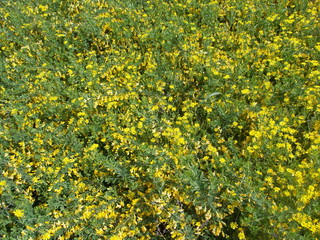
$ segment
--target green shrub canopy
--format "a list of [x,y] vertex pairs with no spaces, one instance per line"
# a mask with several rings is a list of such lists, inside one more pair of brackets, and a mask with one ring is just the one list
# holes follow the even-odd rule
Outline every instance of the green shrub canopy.
[[108,0],[27,0],[21,1],[3,0],[0,5],[0,237],[4,239],[191,239],[316,239],[320,237],[320,135],[320,83],[320,46],[319,1],[280,0],[276,1],[238,0],[217,1],[175,0],[128,0],[124,1]]

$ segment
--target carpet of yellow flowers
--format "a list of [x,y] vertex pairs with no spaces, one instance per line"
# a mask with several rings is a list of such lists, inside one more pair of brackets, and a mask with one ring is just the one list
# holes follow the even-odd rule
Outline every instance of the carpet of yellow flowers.
[[316,239],[320,238],[320,67],[320,2],[295,0],[163,0],[26,0],[22,1],[2,0],[0,7],[0,239],[113,239]]

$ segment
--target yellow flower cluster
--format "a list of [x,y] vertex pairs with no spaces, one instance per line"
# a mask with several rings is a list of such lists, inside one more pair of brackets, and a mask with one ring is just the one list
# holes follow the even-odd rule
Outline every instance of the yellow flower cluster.
[[258,239],[317,239],[320,235],[319,217],[320,201],[320,120],[319,21],[320,1],[280,0],[276,1],[236,0],[217,1],[173,0],[124,1],[104,0],[42,1],[38,3],[31,0],[19,1],[7,0],[0,7],[0,173],[0,239],[88,239]]

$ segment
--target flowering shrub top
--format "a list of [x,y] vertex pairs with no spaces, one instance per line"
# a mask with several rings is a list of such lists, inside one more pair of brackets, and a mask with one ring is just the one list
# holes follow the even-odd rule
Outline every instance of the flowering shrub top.
[[63,0],[17,1],[5,0],[0,6],[0,170],[0,237],[4,239],[235,239],[315,239],[320,236],[319,212],[320,208],[320,135],[320,112],[319,58],[320,46],[319,1],[261,1],[251,0],[239,1],[153,0],[147,1]]

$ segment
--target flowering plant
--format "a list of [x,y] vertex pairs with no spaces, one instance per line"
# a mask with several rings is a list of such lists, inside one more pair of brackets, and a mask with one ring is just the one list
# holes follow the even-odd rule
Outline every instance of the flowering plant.
[[320,136],[319,33],[319,1],[280,0],[276,1],[236,0],[217,1],[175,0],[123,1],[107,0],[30,0],[20,1],[4,0],[0,7],[0,170],[0,238],[8,239],[248,239],[315,239],[320,237],[319,211],[320,207]]

